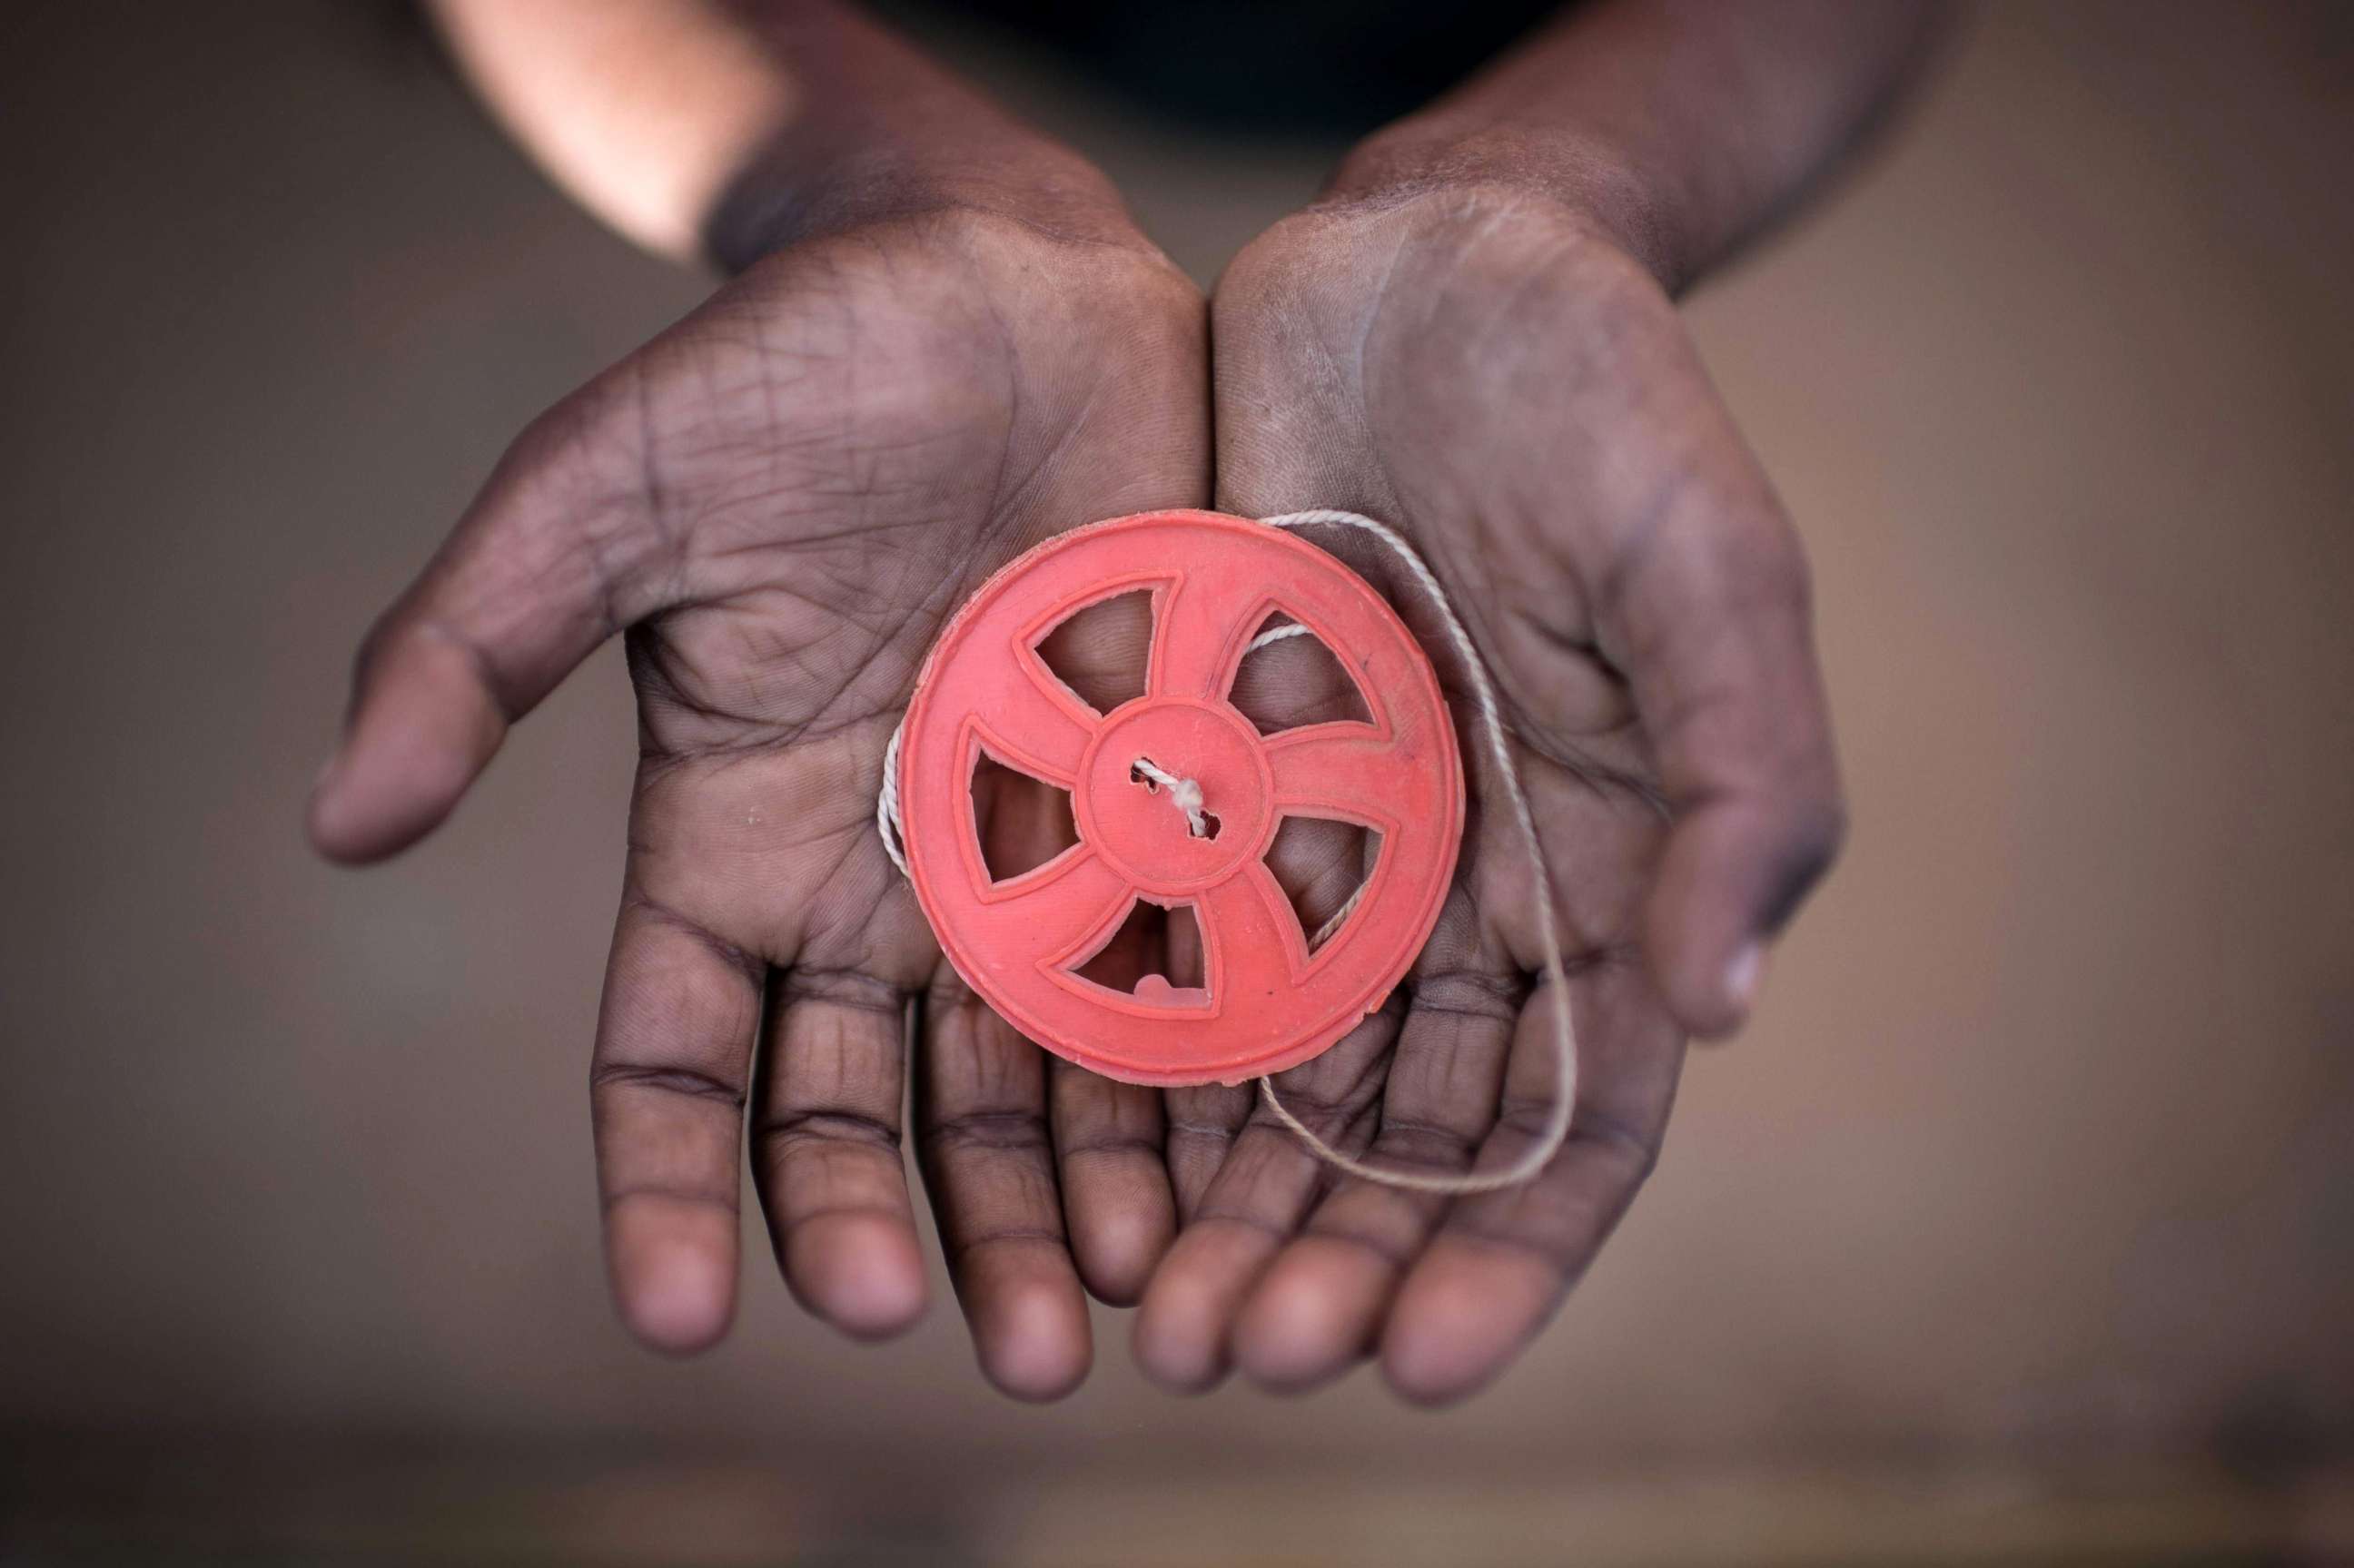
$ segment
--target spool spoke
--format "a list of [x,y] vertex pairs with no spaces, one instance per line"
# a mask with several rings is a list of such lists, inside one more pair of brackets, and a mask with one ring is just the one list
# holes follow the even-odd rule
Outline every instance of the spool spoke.
[[1074,709],[1075,698],[1068,703],[1050,694],[1034,679],[1002,685],[1003,701],[993,701],[975,715],[974,722],[1000,760],[1067,789],[1072,785],[1091,732],[1087,722]]
[[1000,885],[987,910],[993,942],[1001,942],[1037,963],[1062,963],[1077,951],[1086,940],[1123,912],[1133,895],[1127,880],[1084,843],[1020,878]]
[[1253,861],[1238,873],[1199,895],[1195,913],[1212,959],[1207,977],[1212,998],[1224,1008],[1263,1006],[1285,992],[1306,960],[1305,939],[1290,903],[1263,861]]
[[1156,696],[1207,698],[1222,695],[1233,665],[1239,660],[1239,643],[1253,627],[1246,622],[1262,602],[1253,594],[1218,592],[1201,574],[1178,578],[1168,589],[1160,607],[1149,675],[1150,691]]
[[1409,758],[1394,740],[1369,725],[1345,723],[1315,726],[1283,733],[1267,742],[1267,755],[1274,775],[1274,802],[1278,809],[1338,818],[1384,830],[1394,824],[1400,802],[1412,798],[1413,780],[1427,770]]

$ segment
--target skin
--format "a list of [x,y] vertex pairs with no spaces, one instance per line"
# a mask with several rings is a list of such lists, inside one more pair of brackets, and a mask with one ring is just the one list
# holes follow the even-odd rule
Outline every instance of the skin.
[[[1659,1160],[1687,1038],[1730,1035],[1754,1008],[1772,939],[1837,855],[1845,820],[1799,539],[1683,335],[1671,296],[1775,217],[1849,150],[1917,70],[1942,22],[1935,9],[1797,3],[1736,6],[1629,1],[1575,10],[1452,94],[1359,147],[1320,204],[1277,225],[1232,263],[1214,295],[1217,493],[1221,508],[1253,515],[1324,505],[1378,515],[1408,535],[1447,588],[1500,694],[1564,932],[1582,1068],[1568,1145],[1526,1186],[1452,1201],[1331,1175],[1262,1110],[1231,1095],[1171,1096],[1172,1126],[1204,1128],[1177,1183],[1183,1230],[1154,1277],[1133,1328],[1138,1362],[1166,1388],[1199,1392],[1236,1368],[1272,1391],[1310,1390],[1371,1358],[1401,1396],[1442,1404],[1481,1389],[1513,1360],[1582,1276]],[[1456,885],[1430,944],[1384,1015],[1277,1086],[1326,1141],[1397,1167],[1447,1173],[1511,1164],[1540,1129],[1555,1094],[1553,999],[1542,993],[1529,854],[1500,811],[1474,816]]]
[[[740,1149],[745,1145],[784,1279],[806,1308],[857,1339],[901,1331],[923,1310],[926,1287],[900,1144],[911,1134],[985,1373],[1012,1394],[1049,1398],[1077,1383],[1091,1354],[1079,1269],[1107,1299],[1133,1300],[1171,1231],[1154,1096],[1066,1071],[996,1020],[954,977],[875,835],[872,803],[885,748],[934,630],[991,570],[1071,519],[1206,501],[1208,443],[1200,296],[1150,247],[956,206],[891,216],[797,239],[525,432],[435,562],[367,640],[345,740],[312,807],[312,836],[334,858],[366,862],[394,852],[438,821],[512,725],[604,636],[624,632],[642,723],[626,872],[590,1078],[601,1197],[614,1295],[632,1331],[663,1350],[699,1350],[726,1331],[736,1294]],[[908,1007],[921,1018],[912,1059],[902,1039]]]
[[[446,545],[363,644],[344,736],[311,802],[310,835],[330,858],[361,863],[399,852],[446,817],[514,725],[607,636],[625,637],[641,722],[628,858],[590,1078],[607,1256],[621,1318],[650,1346],[685,1353],[725,1334],[736,1299],[742,1148],[787,1287],[812,1314],[860,1340],[903,1331],[927,1305],[903,1144],[912,1145],[983,1374],[1017,1398],[1053,1399],[1077,1386],[1093,1357],[1085,1298],[1135,1304],[1138,1362],[1170,1389],[1206,1389],[1236,1367],[1272,1389],[1312,1388],[1371,1357],[1407,1398],[1459,1398],[1508,1365],[1584,1270],[1657,1159],[1688,1035],[1729,1033],[1755,1002],[1766,943],[1833,856],[1843,820],[1797,538],[1681,334],[1670,294],[1853,134],[1905,52],[1895,37],[1866,90],[1785,43],[1741,50],[1819,122],[1813,133],[1744,141],[1770,166],[1672,181],[1613,107],[1639,67],[1662,119],[1723,92],[1726,40],[1651,6],[1605,7],[1611,31],[1556,30],[1461,94],[1361,148],[1324,202],[1283,222],[1236,258],[1210,306],[1135,228],[1102,176],[830,6],[787,5],[770,25],[822,66],[745,111],[743,170],[697,227],[738,275],[691,316],[550,410],[518,439]],[[1453,1202],[1332,1177],[1235,1087],[1156,1093],[1100,1079],[1039,1051],[979,1002],[947,965],[872,821],[885,747],[939,624],[997,566],[1081,520],[1211,503],[1241,514],[1345,506],[1401,526],[1438,574],[1495,677],[1553,875],[1546,888],[1477,771],[1460,869],[1428,949],[1381,1012],[1278,1086],[1288,1104],[1340,1146],[1421,1171],[1508,1163],[1543,1121],[1555,1085],[1532,900],[1551,896],[1562,920],[1584,1062],[1572,1141],[1527,1187]],[[1234,697],[1257,717],[1330,717],[1348,698],[1300,639],[1253,656]],[[1310,834],[1276,866],[1312,931],[1362,874],[1352,842]],[[991,851],[1037,856],[1059,829],[1034,795],[1006,788],[980,801]],[[1115,680],[1140,661],[1140,629],[1112,624],[1073,640],[1076,664]],[[1408,611],[1415,600],[1381,556],[1323,538]],[[1576,83],[1599,70],[1585,121],[1530,81]],[[1182,966],[1180,936],[1139,938],[1138,966]],[[559,100],[507,111],[521,124],[597,111]],[[1785,55],[1829,83],[1811,97],[1778,76]],[[1440,665],[1468,737],[1463,673]],[[803,106],[782,134],[762,117],[787,100]]]
[[[1260,1109],[1179,1188],[1185,1229],[1151,1284],[1134,1330],[1139,1361],[1172,1389],[1207,1388],[1234,1365],[1277,1390],[1310,1388],[1372,1355],[1402,1394],[1437,1402],[1468,1393],[1507,1362],[1584,1270],[1657,1160],[1688,1033],[1735,1027],[1755,981],[1731,972],[1828,864],[1841,831],[1836,773],[1808,632],[1805,567],[1794,534],[1712,394],[1658,283],[1575,213],[1513,190],[1445,186],[1405,196],[1337,202],[1286,222],[1238,259],[1216,297],[1219,504],[1252,515],[1326,503],[1387,518],[1404,529],[1448,588],[1502,696],[1562,916],[1584,1068],[1570,1144],[1531,1185],[1456,1202],[1329,1175]],[[1488,809],[1471,822],[1462,868],[1433,939],[1384,1015],[1277,1086],[1327,1139],[1394,1166],[1443,1172],[1510,1163],[1542,1126],[1555,1090],[1553,999],[1541,992],[1529,856],[1507,814]],[[1173,1117],[1221,1128],[1243,1108],[1229,1096],[1171,1095]],[[1458,734],[1478,721],[1458,690]]]

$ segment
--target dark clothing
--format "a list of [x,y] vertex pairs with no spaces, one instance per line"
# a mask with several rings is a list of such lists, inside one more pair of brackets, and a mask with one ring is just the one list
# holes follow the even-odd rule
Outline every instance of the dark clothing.
[[[1443,5],[1416,0],[1163,0],[1118,5],[1099,0],[963,0],[943,9],[961,17],[984,19],[1007,35],[1048,51],[1161,112],[1196,124],[1237,130],[1360,134],[1428,102],[1556,9],[1560,0],[1463,0]],[[892,0],[875,9],[907,16],[922,0]]]

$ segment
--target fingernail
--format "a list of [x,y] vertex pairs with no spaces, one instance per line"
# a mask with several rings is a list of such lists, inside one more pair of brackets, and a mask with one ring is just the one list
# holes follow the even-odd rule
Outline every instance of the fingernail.
[[1740,949],[1728,965],[1725,973],[1725,986],[1730,998],[1745,1013],[1753,1007],[1762,984],[1766,965],[1766,949],[1761,942],[1752,941]]

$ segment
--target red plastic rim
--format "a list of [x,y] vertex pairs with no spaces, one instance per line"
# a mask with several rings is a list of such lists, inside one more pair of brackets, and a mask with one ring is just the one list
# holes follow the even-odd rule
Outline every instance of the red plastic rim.
[[[1430,936],[1453,874],[1463,829],[1464,782],[1453,726],[1431,664],[1391,607],[1354,572],[1306,540],[1246,519],[1175,510],[1102,522],[1046,541],[992,576],[952,620],[925,663],[907,718],[898,767],[903,836],[915,891],[949,959],[975,992],[1041,1045],[1106,1076],[1158,1086],[1234,1082],[1294,1066],[1330,1046],[1385,999]],[[1264,736],[1227,699],[1253,634],[1277,610],[1307,626],[1354,681],[1373,721],[1313,724]],[[1381,846],[1356,907],[1316,951],[1263,857],[1285,815],[1329,818],[1377,831]],[[1059,623],[1097,602],[1139,588],[1150,590],[1154,624],[1143,694],[1099,715],[1047,668],[1037,645]],[[982,755],[1070,791],[1079,842],[1043,866],[995,881],[982,857],[970,780]],[[1116,934],[1136,900],[1190,907],[1203,937],[1204,987],[1179,989],[1150,975],[1130,993],[1098,985],[1076,971]],[[1138,756],[1198,783],[1220,831],[1198,837],[1162,791],[1141,787],[1131,768]]]

